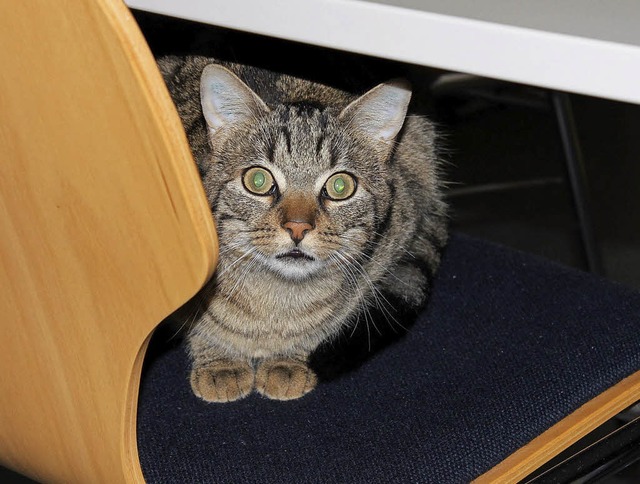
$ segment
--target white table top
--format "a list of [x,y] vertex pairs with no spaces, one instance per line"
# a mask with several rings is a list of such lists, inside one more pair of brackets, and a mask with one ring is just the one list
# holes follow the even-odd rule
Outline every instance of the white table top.
[[240,30],[391,59],[544,87],[640,104],[640,0],[181,0],[125,0],[129,7]]

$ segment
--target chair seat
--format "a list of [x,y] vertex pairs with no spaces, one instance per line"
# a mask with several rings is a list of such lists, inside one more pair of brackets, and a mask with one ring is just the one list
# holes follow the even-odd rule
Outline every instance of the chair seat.
[[434,285],[430,303],[406,335],[364,361],[358,368],[325,383],[300,400],[285,402],[270,401],[254,394],[241,401],[224,404],[206,404],[192,395],[188,381],[189,361],[182,346],[168,349],[148,364],[141,387],[138,418],[138,446],[143,472],[148,482],[347,482],[351,483],[402,482],[467,482],[487,471],[591,399],[640,369],[640,294],[616,284],[538,258],[461,235],[453,235]]

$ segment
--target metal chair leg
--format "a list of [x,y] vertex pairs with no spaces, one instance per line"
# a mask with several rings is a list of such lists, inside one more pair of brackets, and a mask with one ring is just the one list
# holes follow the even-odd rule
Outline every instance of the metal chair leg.
[[572,195],[580,230],[588,270],[599,275],[604,273],[599,245],[597,244],[591,212],[591,202],[587,178],[570,101],[568,94],[561,92],[551,91],[550,95],[552,107],[555,114],[565,157],[566,164]]

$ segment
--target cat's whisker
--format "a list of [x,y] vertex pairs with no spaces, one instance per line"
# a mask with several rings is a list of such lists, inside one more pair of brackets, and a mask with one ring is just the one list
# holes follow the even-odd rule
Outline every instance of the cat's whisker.
[[[384,313],[384,307],[380,303],[378,296],[375,289],[368,278],[363,273],[360,269],[356,269],[363,275],[363,277],[368,284],[371,290],[370,294],[373,299],[375,306]],[[371,322],[379,336],[382,334],[375,322],[375,318],[374,318],[369,314],[371,318]]]
[[358,312],[357,314],[356,321],[350,334],[349,338],[352,338],[354,335],[357,329],[359,323],[360,317],[360,313]]
[[[345,260],[341,260],[340,255],[337,251],[329,257],[335,261],[337,266],[348,280],[354,285],[360,296],[357,299],[357,306],[360,310],[356,313],[357,317],[356,322],[350,335],[351,338],[354,335],[360,320],[361,313],[364,317],[368,338],[368,348],[371,352],[371,341],[369,325],[369,319],[372,318],[370,314],[366,300],[366,296],[357,281],[356,276],[350,268],[350,264]],[[352,297],[353,295],[347,292],[346,297]]]
[[239,257],[232,263],[217,274],[218,281],[219,280],[226,274],[235,266],[244,259],[249,256],[258,249],[252,248],[249,249],[249,250]]
[[[411,285],[397,276],[390,270],[386,267],[380,263],[372,256],[362,251],[359,255],[365,258],[370,263],[374,264],[380,268],[384,272],[393,278],[400,283],[408,287],[412,287]],[[343,245],[341,248],[346,249]]]
[[371,352],[371,334],[370,330],[369,321],[370,315],[368,310],[364,312],[365,318],[365,326],[367,331],[368,345],[368,351]]
[[[360,269],[357,265],[352,263],[346,258],[344,253],[339,252],[334,253],[343,260],[348,268],[350,273],[352,268],[359,272],[372,291],[370,293],[377,305],[378,306],[377,298],[370,281],[366,275]],[[379,329],[375,323],[375,318],[372,317],[369,310],[368,305],[364,305],[364,310],[365,320],[367,324],[367,329],[369,336],[369,351],[371,350],[371,346],[369,326],[369,321],[370,321],[380,336],[382,334]],[[355,274],[353,276],[356,280]]]
[[238,249],[238,248],[242,247],[246,245],[247,244],[243,241],[244,242],[239,242],[237,243],[224,246],[219,252],[219,256],[223,256]]
[[397,325],[406,330],[402,324],[394,317],[389,308],[393,309],[393,305],[388,300],[373,283],[371,279],[360,263],[352,256],[348,254],[342,254],[351,258],[353,267],[359,272],[368,284],[370,288],[376,305],[392,328],[393,328],[392,322],[396,323]]
[[235,248],[243,245],[247,243],[247,239],[243,237],[237,237],[237,230],[235,235],[234,233],[234,237],[233,240],[227,242],[222,239],[219,240],[220,247],[222,251],[226,250],[230,248]]
[[178,334],[182,333],[186,325],[188,327],[187,331],[190,330],[193,325],[196,321],[199,315],[200,311],[200,303],[204,297],[203,294],[198,303],[197,303],[195,308],[191,316],[191,317],[185,319],[183,323],[167,341],[172,341]]
[[[392,329],[396,332],[393,323],[406,331],[406,328],[395,318],[391,312],[393,306],[374,284],[364,267],[351,255],[342,251],[338,251],[337,255],[344,260],[344,263],[356,269],[368,285],[371,290],[371,296],[376,306]],[[377,264],[381,269],[395,277],[399,281],[407,285],[409,285],[395,276],[390,271],[366,254],[360,253],[371,261]],[[371,318],[374,326],[380,335],[379,330]]]
[[[416,260],[416,255],[411,252],[401,245],[395,242],[389,240],[385,238],[384,234],[383,234],[371,229],[367,229],[373,234],[384,239],[384,243],[388,244],[399,249],[403,251]],[[373,243],[370,241],[364,241],[355,238],[351,235],[347,235],[346,233],[339,236],[339,237],[350,241],[368,244]]]
[[254,267],[259,261],[257,257],[253,257],[257,249],[252,249],[251,253],[250,251],[251,258],[242,271],[237,277],[237,280],[228,292],[229,294],[233,294],[239,287],[244,281],[246,277],[252,273]]
[[203,313],[203,302],[212,296],[212,289],[210,286],[206,286],[189,301],[188,305],[180,309],[180,312],[190,307],[191,310],[188,316],[184,317],[184,320],[180,326],[168,340],[169,342],[182,333],[188,334],[196,323],[198,319]]
[[[403,251],[408,255],[415,259],[417,259],[416,255],[411,252],[407,249],[401,245],[387,240],[384,242],[389,243],[394,246]],[[371,230],[372,233],[380,237],[384,238],[384,234],[382,234],[374,230]]]

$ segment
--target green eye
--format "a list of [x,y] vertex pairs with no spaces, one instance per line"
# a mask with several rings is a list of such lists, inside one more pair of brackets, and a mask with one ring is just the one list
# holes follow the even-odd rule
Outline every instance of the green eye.
[[331,176],[324,185],[324,189],[329,199],[336,200],[344,200],[352,196],[356,189],[356,181],[354,177],[346,173],[338,173]]
[[275,185],[273,177],[269,171],[260,167],[253,167],[246,170],[243,176],[243,186],[250,192],[259,195],[265,195],[269,194]]

